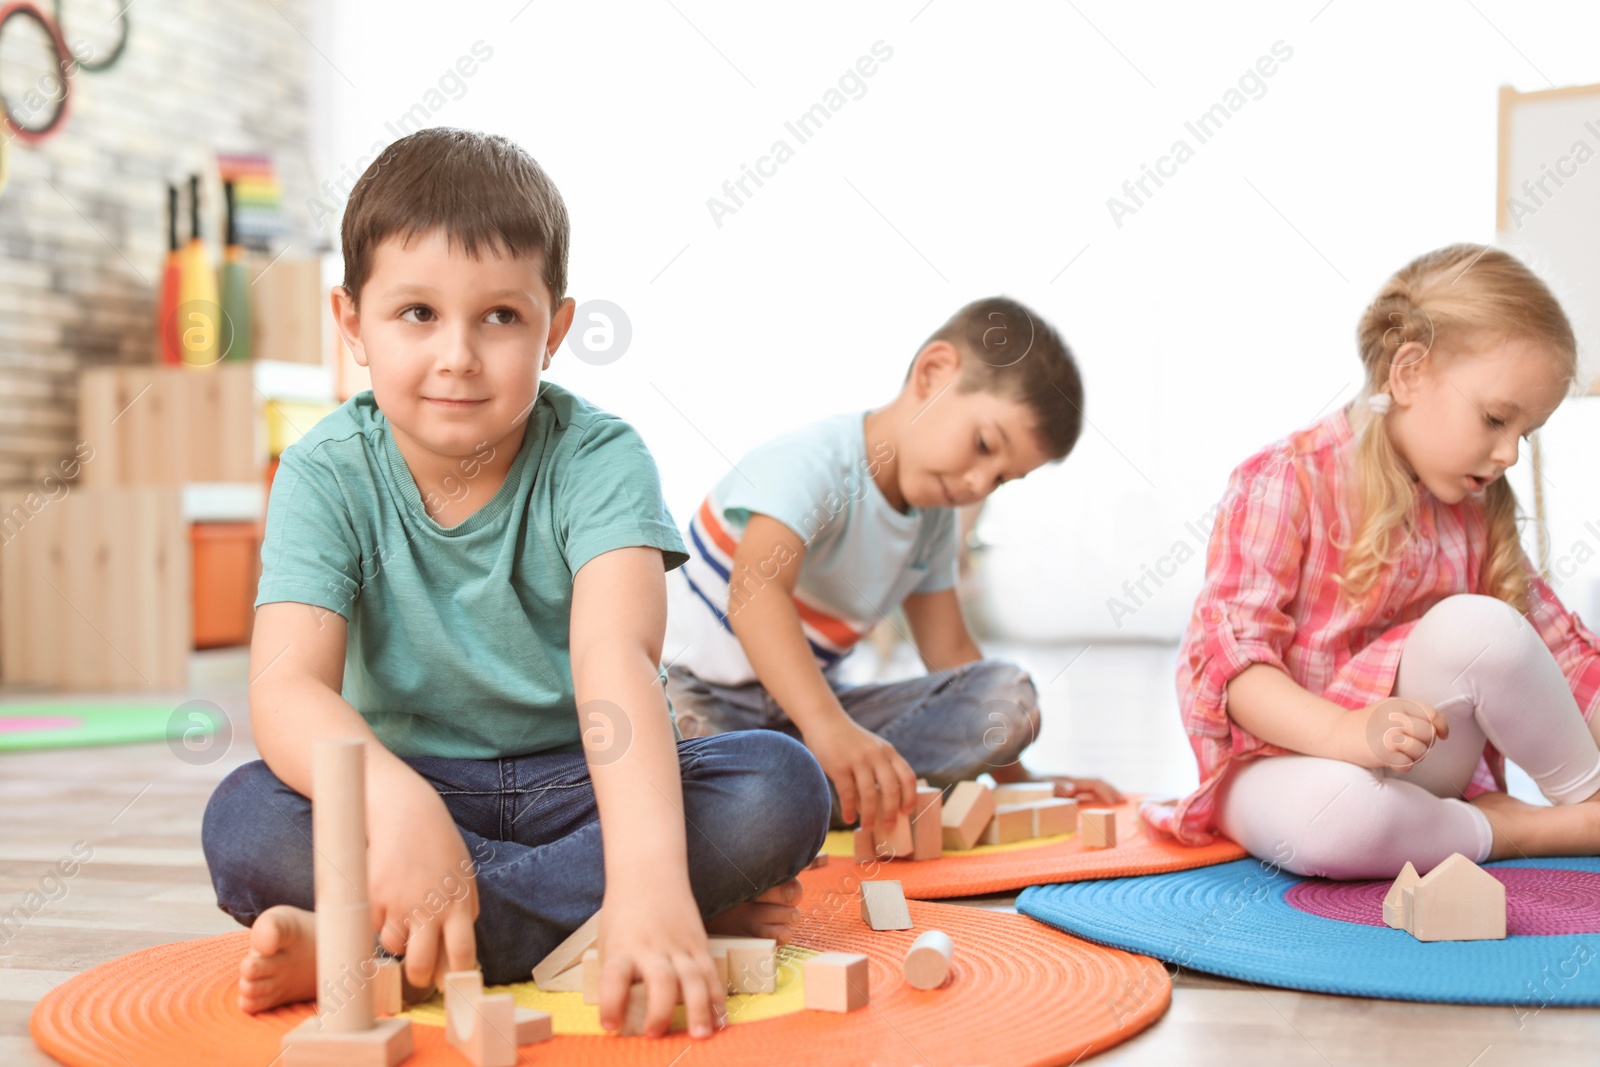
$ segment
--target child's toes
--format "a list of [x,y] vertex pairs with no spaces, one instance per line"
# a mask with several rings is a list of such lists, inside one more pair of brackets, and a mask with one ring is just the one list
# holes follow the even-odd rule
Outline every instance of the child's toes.
[[752,908],[751,921],[760,931],[756,936],[776,938],[781,944],[786,944],[792,936],[799,919],[799,911],[794,907],[770,904],[757,904]]
[[757,896],[754,900],[761,903],[788,905],[792,906],[798,902],[803,892],[803,888],[798,879],[792,879],[772,887]]

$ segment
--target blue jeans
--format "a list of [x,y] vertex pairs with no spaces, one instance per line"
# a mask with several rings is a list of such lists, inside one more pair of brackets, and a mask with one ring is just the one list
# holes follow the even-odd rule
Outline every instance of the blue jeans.
[[[490,760],[411,758],[404,761],[439,791],[475,863],[480,912],[476,924],[477,954],[487,983],[526,981],[533,967],[601,906],[605,882],[600,821],[583,753],[556,753]],[[828,783],[815,759],[802,745],[776,734],[741,734],[682,741],[677,745],[685,813],[689,880],[703,917],[710,918],[795,876],[821,849],[827,829]],[[203,816],[202,842],[220,908],[245,926],[274,904],[314,909],[310,801],[281,782],[262,760],[236,768],[216,789]]]
[[[1037,690],[1027,671],[1003,660],[985,659],[898,682],[831,687],[844,710],[856,722],[889,741],[917,774],[939,789],[1016,761],[1038,734],[1040,717]],[[669,667],[667,689],[683,737],[702,737],[760,729],[781,732],[799,739],[800,731],[759,681],[732,687],[704,681],[682,666]],[[832,823],[843,826],[834,794]]]

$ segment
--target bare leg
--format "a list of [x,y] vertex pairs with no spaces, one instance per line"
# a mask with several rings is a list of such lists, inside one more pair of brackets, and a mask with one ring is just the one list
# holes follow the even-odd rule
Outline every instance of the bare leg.
[[1487,816],[1493,832],[1493,843],[1489,859],[1493,860],[1547,856],[1600,854],[1600,807],[1586,803],[1551,806],[1531,805],[1499,791],[1478,795],[1470,802]]
[[1115,787],[1101,779],[1074,775],[1048,775],[1035,773],[1026,768],[1021,761],[1011,763],[991,768],[989,772],[997,784],[1007,784],[1032,782],[1049,783],[1054,786],[1054,795],[1063,798],[1073,798],[1091,803],[1118,804],[1125,798]]

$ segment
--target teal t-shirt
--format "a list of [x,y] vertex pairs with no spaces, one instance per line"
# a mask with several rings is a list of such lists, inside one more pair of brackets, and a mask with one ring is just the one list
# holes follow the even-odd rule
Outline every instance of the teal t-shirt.
[[[570,662],[569,630],[573,577],[588,560],[615,549],[636,545],[659,548],[669,571],[686,561],[685,547],[663,498],[655,461],[632,425],[551,382],[542,382],[519,451],[500,489],[457,527],[442,527],[426,513],[419,489],[370,390],[354,396],[284,452],[270,493],[257,604],[290,601],[322,607],[349,620],[342,696],[363,715],[381,742],[397,755],[488,759],[581,748]],[[470,487],[470,465],[460,479]]]

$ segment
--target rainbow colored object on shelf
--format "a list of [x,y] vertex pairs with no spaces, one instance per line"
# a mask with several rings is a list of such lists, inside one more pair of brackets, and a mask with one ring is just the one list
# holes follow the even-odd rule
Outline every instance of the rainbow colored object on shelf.
[[275,175],[271,157],[261,153],[218,153],[217,157],[220,180],[234,185],[234,243],[255,251],[267,251],[271,240],[286,235],[290,229],[282,211],[281,185]]

